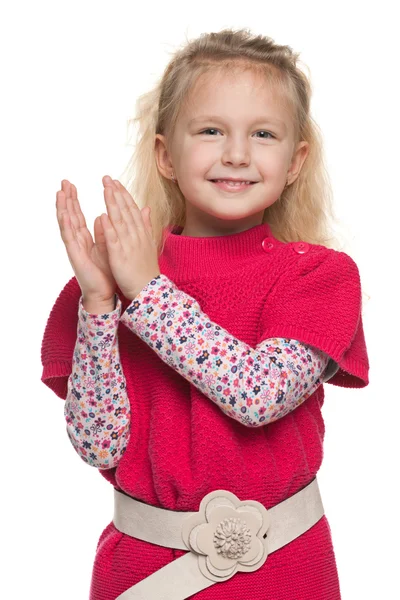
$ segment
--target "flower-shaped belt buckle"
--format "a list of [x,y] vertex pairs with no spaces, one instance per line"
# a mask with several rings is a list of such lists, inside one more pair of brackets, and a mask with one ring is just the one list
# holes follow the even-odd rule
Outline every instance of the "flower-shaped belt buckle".
[[199,511],[184,520],[182,527],[182,538],[188,549],[198,555],[198,566],[203,575],[213,581],[218,582],[226,580],[233,576],[237,571],[254,571],[260,568],[267,559],[268,551],[266,533],[270,525],[270,516],[267,509],[259,502],[254,500],[240,501],[236,495],[226,490],[216,490],[206,495],[201,501]]

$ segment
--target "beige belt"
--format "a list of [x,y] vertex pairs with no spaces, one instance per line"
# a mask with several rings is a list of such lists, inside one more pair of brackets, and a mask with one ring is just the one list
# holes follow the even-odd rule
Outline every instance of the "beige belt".
[[188,550],[187,554],[176,559],[120,594],[116,600],[182,600],[218,582],[225,581],[239,571],[255,571],[263,565],[269,554],[284,546],[305,532],[320,520],[324,512],[317,479],[312,482],[291,497],[268,509],[258,501],[252,500],[240,501],[237,496],[227,490],[215,490],[202,498],[198,512],[180,512],[159,508],[134,499],[114,488],[114,525],[119,531],[136,538],[161,546],[178,549]]

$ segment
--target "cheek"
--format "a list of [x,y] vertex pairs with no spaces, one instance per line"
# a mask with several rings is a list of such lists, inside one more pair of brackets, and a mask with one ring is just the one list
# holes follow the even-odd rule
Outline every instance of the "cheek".
[[261,150],[254,155],[254,159],[260,171],[272,175],[276,174],[277,175],[287,168],[288,160],[287,153],[277,148],[270,147],[267,152],[265,149]]
[[211,144],[192,144],[194,145],[189,145],[182,149],[181,162],[182,165],[193,173],[203,173],[209,169],[215,163],[215,153]]

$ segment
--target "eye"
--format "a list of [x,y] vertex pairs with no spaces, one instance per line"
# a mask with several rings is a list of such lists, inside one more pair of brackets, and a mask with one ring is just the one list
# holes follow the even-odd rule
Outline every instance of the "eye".
[[[264,130],[262,130],[258,132],[255,133],[263,133],[268,134],[268,135],[272,137],[270,138],[275,138],[275,136],[269,132]],[[267,137],[263,137],[260,139],[270,139]]]
[[207,129],[206,129],[200,132],[201,133],[203,133],[211,131],[218,131],[217,129],[213,128],[209,128]]
[[[274,138],[275,140],[275,136],[269,132],[264,130],[262,130],[258,132],[255,133],[263,133],[268,135],[264,136],[261,137],[261,139],[267,139]],[[200,134],[204,134],[207,132],[215,132],[220,131],[215,128],[208,128],[200,132]],[[270,138],[268,137],[267,136],[270,136]]]

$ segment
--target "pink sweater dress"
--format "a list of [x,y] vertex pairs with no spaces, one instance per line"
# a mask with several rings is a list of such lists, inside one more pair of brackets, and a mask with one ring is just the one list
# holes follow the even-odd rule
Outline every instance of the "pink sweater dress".
[[[367,385],[369,366],[361,315],[361,284],[357,266],[347,254],[304,242],[284,243],[274,238],[267,223],[234,235],[210,238],[193,238],[179,235],[181,228],[170,231],[159,263],[162,276],[151,281],[131,303],[119,292],[121,315],[118,325],[119,372],[112,383],[129,401],[129,408],[122,407],[113,420],[114,437],[86,453],[87,463],[96,456],[101,474],[116,488],[149,504],[177,511],[197,511],[202,497],[214,489],[227,489],[243,499],[255,499],[270,508],[305,487],[317,474],[323,458],[324,423],[321,411],[324,401],[324,386],[320,377],[328,357],[339,366],[328,382],[338,386],[360,388]],[[311,529],[271,555],[257,572],[240,573],[191,597],[200,600],[246,600],[340,600],[340,589],[329,523],[325,514]],[[89,600],[112,600],[128,588],[186,552],[147,543],[118,532],[111,521],[98,539]],[[81,292],[75,277],[62,290],[49,316],[42,344],[43,381],[61,398],[79,398],[71,376],[76,344]],[[274,347],[274,339],[294,350],[309,344],[316,377],[297,406],[294,392],[290,409],[286,414],[274,405],[274,422],[265,414],[267,386],[272,384],[260,348],[267,352]],[[280,371],[276,387],[290,379],[286,362],[269,363]],[[220,366],[227,364],[226,355],[232,367],[228,375],[216,375]],[[196,351],[188,349],[190,340],[196,339]],[[234,353],[239,339],[241,352]],[[91,421],[92,433],[97,420]],[[301,368],[296,371],[301,382]],[[84,442],[80,448],[84,459]]]

